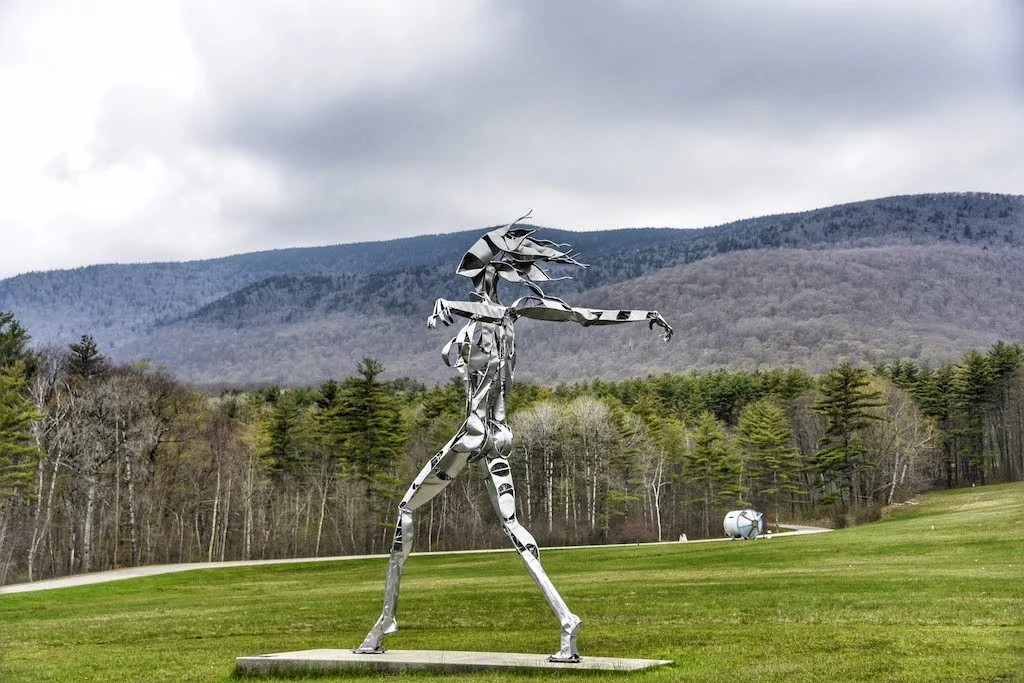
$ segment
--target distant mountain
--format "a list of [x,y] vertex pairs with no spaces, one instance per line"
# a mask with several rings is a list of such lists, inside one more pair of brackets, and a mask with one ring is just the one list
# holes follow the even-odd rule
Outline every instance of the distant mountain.
[[[226,297],[228,306],[234,293],[272,278],[311,275],[358,275],[381,274],[444,264],[450,274],[466,249],[486,229],[379,242],[258,252],[202,261],[171,263],[97,265],[67,270],[28,273],[0,280],[0,310],[14,311],[25,326],[31,330],[36,344],[63,344],[77,339],[81,334],[90,333],[107,349],[117,350],[157,326],[193,315],[197,310]],[[641,245],[644,250],[660,249],[689,238],[689,231],[666,229],[643,229],[588,233],[573,233],[557,230],[544,230],[546,239],[571,240],[597,256],[608,250],[630,253]],[[632,273],[622,272],[617,277],[632,277]],[[611,270],[605,269],[609,278],[617,275]]]
[[[1024,249],[902,245],[824,250],[756,250],[726,254],[568,297],[572,303],[597,307],[651,307],[662,311],[678,332],[672,342],[664,345],[645,325],[582,329],[574,325],[520,321],[518,374],[547,384],[599,377],[612,379],[693,368],[799,366],[818,373],[845,359],[863,363],[912,357],[931,362],[960,357],[969,348],[985,348],[999,339],[1024,342],[1024,267]],[[240,306],[231,320],[186,320],[159,328],[134,344],[131,351],[165,362],[187,377],[226,383],[242,383],[254,380],[253,368],[259,368],[259,381],[312,383],[328,376],[347,376],[364,355],[382,359],[392,375],[442,382],[449,374],[438,353],[455,329],[428,331],[424,324],[434,292],[422,291],[422,309],[410,315],[360,313],[316,305],[304,310],[293,298],[283,305]]]
[[[998,340],[1024,341],[1024,297],[1024,197],[972,193],[893,197],[799,213],[751,219],[702,230],[643,229],[574,233],[544,228],[543,237],[572,244],[593,267],[571,273],[575,279],[550,285],[548,291],[585,306],[659,308],[677,328],[677,339],[664,346],[645,327],[584,329],[522,321],[519,373],[551,383],[596,376],[613,377],[719,366],[797,365],[820,371],[842,358],[863,362],[908,357],[937,361]],[[464,298],[470,283],[453,272],[462,253],[486,228],[481,230],[372,243],[262,252],[200,262],[102,266],[24,275],[0,281],[0,310],[13,310],[39,344],[65,344],[88,332],[118,359],[147,357],[189,380],[212,383],[309,382],[350,374],[356,361],[367,355],[382,359],[391,375],[441,381],[449,374],[437,355],[447,332],[426,332],[425,321],[435,297]]]

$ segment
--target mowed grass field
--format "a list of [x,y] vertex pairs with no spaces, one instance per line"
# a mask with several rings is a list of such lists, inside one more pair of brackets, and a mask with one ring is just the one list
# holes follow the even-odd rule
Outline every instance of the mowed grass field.
[[[672,659],[674,667],[637,674],[495,674],[464,677],[492,681],[546,678],[556,680],[829,681],[1024,681],[1024,484],[936,492],[919,498],[919,503],[891,509],[885,521],[832,533],[754,541],[543,551],[546,569],[570,605],[585,620],[580,639],[581,654]],[[358,644],[379,613],[386,562],[381,559],[197,571],[66,589],[0,596],[0,681],[231,681],[236,656],[316,648],[349,648]],[[557,649],[558,625],[515,554],[413,556],[407,564],[399,620],[403,630],[386,640],[390,649],[435,649],[549,653]],[[438,675],[389,675],[390,680],[440,679]]]

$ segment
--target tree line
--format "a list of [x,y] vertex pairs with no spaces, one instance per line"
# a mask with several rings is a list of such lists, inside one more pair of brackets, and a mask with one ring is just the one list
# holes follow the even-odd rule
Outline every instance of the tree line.
[[[409,379],[383,380],[384,366],[370,357],[357,364],[354,376],[309,387],[272,387],[207,396],[146,363],[114,364],[88,335],[66,348],[31,349],[27,332],[10,313],[0,313],[0,584],[144,564],[386,552],[396,504],[415,473],[455,433],[465,416],[465,395],[457,382],[430,387]],[[543,545],[669,540],[720,535],[724,512],[748,504],[766,512],[771,523],[822,518],[839,525],[876,518],[882,505],[902,501],[931,486],[976,485],[1024,477],[1024,348],[1000,342],[985,352],[971,351],[960,362],[927,368],[906,360],[865,369],[843,362],[817,378],[799,370],[720,371],[548,386],[523,382],[514,386],[509,407],[515,440],[512,464],[521,519]],[[416,516],[418,551],[505,545],[478,472],[469,468]]]

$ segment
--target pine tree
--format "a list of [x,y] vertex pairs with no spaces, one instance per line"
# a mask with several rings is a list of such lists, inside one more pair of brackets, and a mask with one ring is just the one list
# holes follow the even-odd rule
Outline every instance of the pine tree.
[[14,317],[13,313],[0,311],[0,367],[12,366],[16,364],[27,360],[28,352],[27,342],[31,339],[27,332]]
[[1024,362],[1024,348],[1019,344],[1008,344],[1000,340],[991,347],[985,357],[991,373],[993,381],[998,382],[1004,379],[1016,371]]
[[893,363],[881,363],[876,366],[875,370],[875,374],[888,378],[894,384],[904,390],[912,390],[920,381],[923,370],[915,361],[908,359],[904,359]]
[[945,364],[934,370],[926,369],[922,370],[918,382],[912,392],[923,414],[933,419],[940,431],[940,440],[945,468],[947,487],[952,488],[958,479],[956,440],[954,432],[954,423],[957,413],[956,393],[954,387],[955,367],[950,364]]
[[33,405],[24,396],[26,376],[25,362],[28,356],[27,342],[31,338],[10,312],[0,312],[0,500],[23,495],[26,487],[31,485],[34,468],[42,455],[32,438],[31,425],[33,421],[40,418]]
[[82,335],[80,341],[69,346],[71,353],[68,370],[69,374],[85,380],[101,375],[109,369],[109,360],[101,354],[95,341],[90,335]]
[[275,401],[266,422],[266,449],[263,455],[270,470],[277,480],[289,476],[297,476],[304,456],[303,420],[304,415],[295,392],[280,392]]
[[1019,422],[1020,408],[1021,376],[1018,371],[1024,363],[1024,349],[1018,344],[1007,344],[1001,341],[993,345],[986,355],[993,382],[989,392],[986,419],[988,427],[985,432],[990,442],[989,446],[993,457],[986,465],[991,467],[992,473],[1003,478],[1014,479],[1014,472],[1020,472],[1024,461],[1020,456],[1018,429],[1011,426]]
[[741,413],[738,426],[741,445],[746,455],[746,464],[753,493],[752,500],[761,499],[765,509],[777,520],[782,502],[793,503],[797,495],[804,492],[798,481],[798,476],[802,469],[799,452],[793,444],[793,432],[783,411],[771,398],[764,398],[747,405]]
[[22,363],[0,367],[0,500],[24,495],[26,487],[31,485],[33,472],[42,454],[35,444],[30,430],[32,421],[39,417],[33,407],[23,396],[25,379]]
[[646,437],[646,425],[641,418],[626,409],[618,400],[610,399],[606,402],[615,432],[615,443],[602,466],[601,504],[597,519],[602,541],[612,537],[625,526],[630,516],[630,510],[641,497],[642,482],[638,476],[637,468],[641,445]]
[[[851,363],[845,362],[836,367],[819,380],[819,389],[822,395],[814,406],[814,410],[826,418],[826,430],[812,464],[826,479],[837,486],[837,490],[822,496],[822,502],[839,503],[842,507],[847,502],[857,504],[861,496],[859,471],[863,468],[871,466],[860,432],[876,420],[883,419],[872,410],[885,405],[881,392],[870,388],[870,379],[867,370],[853,367]],[[844,487],[847,493],[845,499],[841,492]]]
[[339,385],[336,380],[330,379],[321,384],[314,400],[317,407],[321,410],[325,410],[331,407],[335,402],[337,398],[339,390]]
[[696,501],[702,504],[704,534],[711,535],[716,514],[725,513],[729,507],[743,503],[741,495],[747,491],[741,484],[742,464],[735,445],[725,432],[723,424],[709,411],[703,411],[698,416],[696,425],[692,432],[692,446],[684,459],[683,474],[698,489],[700,496]]
[[388,387],[377,379],[385,368],[380,362],[371,358],[364,358],[357,366],[358,377],[348,379],[340,386],[334,407],[329,410],[330,429],[342,464],[342,477],[364,484],[365,507],[369,520],[365,542],[366,552],[372,552],[376,536],[375,522],[381,522],[378,514],[395,495],[398,483],[397,470],[408,436],[402,417],[401,408],[388,391]]
[[962,414],[962,423],[956,434],[960,437],[962,465],[969,484],[984,483],[984,464],[986,456],[984,445],[984,414],[990,399],[990,392],[995,382],[995,376],[987,358],[975,349],[965,356],[954,375],[953,384],[957,404]]

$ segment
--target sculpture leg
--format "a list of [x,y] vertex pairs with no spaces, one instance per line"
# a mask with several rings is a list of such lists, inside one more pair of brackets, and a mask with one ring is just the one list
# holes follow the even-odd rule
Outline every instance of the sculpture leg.
[[481,465],[493,505],[502,522],[503,528],[517,549],[529,573],[558,619],[561,627],[560,650],[548,659],[554,662],[574,663],[580,661],[577,645],[577,636],[582,623],[579,617],[572,613],[545,572],[539,559],[539,549],[533,536],[519,523],[516,515],[514,487],[507,458],[500,456],[483,459]]
[[352,651],[361,654],[377,654],[385,652],[382,643],[383,637],[398,630],[396,617],[401,578],[405,562],[412,548],[413,538],[413,511],[441,492],[466,464],[469,453],[456,450],[460,443],[458,435],[421,470],[398,506],[398,514],[388,566],[385,584],[385,596],[381,615],[360,646]]
[[352,651],[363,654],[372,654],[383,653],[384,649],[381,643],[384,636],[398,630],[396,616],[402,571],[411,547],[412,537],[412,512],[400,507],[386,575],[384,604],[381,615],[364,639],[361,645]]

